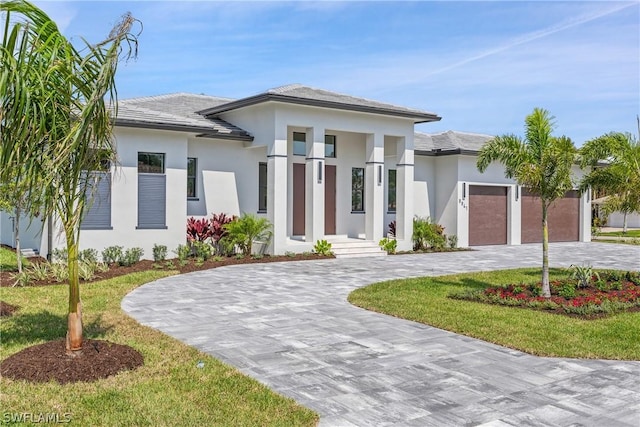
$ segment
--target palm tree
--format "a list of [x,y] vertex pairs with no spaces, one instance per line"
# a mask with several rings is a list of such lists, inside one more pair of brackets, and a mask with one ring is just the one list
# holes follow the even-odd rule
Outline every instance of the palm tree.
[[[586,191],[591,187],[596,190],[605,192],[609,195],[602,206],[603,210],[609,214],[616,211],[622,212],[624,216],[623,233],[627,233],[627,215],[636,212],[640,213],[640,142],[630,133],[611,132],[586,142],[580,151],[582,167],[591,166],[593,170],[582,179],[580,186],[581,190]],[[600,161],[604,161],[607,165],[603,167],[597,165]]]
[[78,245],[80,226],[85,208],[90,201],[96,178],[90,171],[99,170],[104,161],[114,159],[111,114],[117,112],[117,95],[114,77],[120,60],[136,53],[137,37],[129,32],[136,20],[127,13],[103,42],[93,45],[86,43],[82,50],[78,50],[61,34],[56,25],[44,12],[26,1],[5,1],[0,4],[0,10],[5,19],[0,58],[0,132],[2,144],[0,151],[0,183],[7,184],[11,178],[11,166],[18,164],[23,168],[19,184],[27,193],[30,200],[39,200],[41,214],[45,217],[54,216],[61,225],[65,235],[68,254],[69,294],[67,350],[72,353],[82,349],[82,310],[79,291],[78,260]]
[[561,198],[573,187],[571,168],[576,160],[576,149],[573,143],[569,138],[564,136],[559,137],[551,136],[555,126],[554,118],[544,109],[536,108],[525,118],[525,133],[524,138],[511,134],[497,136],[485,144],[480,151],[476,166],[480,172],[484,172],[492,162],[497,161],[504,165],[506,178],[515,179],[517,184],[526,187],[532,193],[540,198],[542,206],[542,235],[543,239],[542,288],[543,296],[550,298],[548,246],[548,224],[547,215],[549,207],[556,199]]

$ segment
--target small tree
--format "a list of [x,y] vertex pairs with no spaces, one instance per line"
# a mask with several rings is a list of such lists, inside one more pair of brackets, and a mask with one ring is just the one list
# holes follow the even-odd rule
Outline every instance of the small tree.
[[[29,200],[27,196],[31,195],[22,188],[19,178],[20,174],[16,173],[10,181],[0,184],[0,210],[12,213],[14,218],[13,225],[13,234],[15,242],[15,249],[18,272],[21,273],[23,267],[22,262],[20,233],[21,219],[24,214],[28,214],[31,218],[37,214],[37,210],[38,202]],[[18,171],[17,167],[14,171]]]
[[483,146],[478,156],[477,167],[480,172],[484,172],[492,162],[497,161],[503,164],[505,169],[505,176],[510,179],[515,179],[518,184],[528,188],[532,193],[541,199],[542,211],[542,225],[541,229],[543,240],[542,285],[543,296],[550,298],[548,246],[548,221],[547,217],[549,206],[557,199],[563,197],[573,186],[571,169],[576,159],[577,150],[571,140],[565,136],[557,137],[552,136],[555,125],[553,116],[543,109],[536,108],[525,118],[525,134],[524,138],[510,134],[495,137]]
[[28,193],[27,200],[38,200],[41,213],[44,217],[55,216],[62,226],[67,243],[69,281],[69,294],[67,351],[74,352],[82,349],[82,314],[79,290],[78,247],[81,220],[99,175],[88,172],[102,169],[103,161],[114,159],[111,113],[117,114],[117,94],[115,86],[115,73],[122,54],[129,57],[137,46],[137,38],[129,32],[135,21],[130,14],[125,15],[103,42],[93,45],[87,43],[82,51],[77,50],[60,32],[54,22],[40,9],[25,1],[2,1],[0,7],[5,24],[0,53],[0,136],[2,143],[0,151],[0,184],[11,183],[11,166],[20,165],[19,187]]
[[271,228],[271,224],[266,218],[260,218],[251,214],[244,213],[239,217],[224,226],[228,233],[228,237],[232,243],[238,246],[246,257],[252,254],[252,246],[254,241],[266,241],[270,240],[272,233]]
[[[640,213],[640,142],[630,133],[611,132],[586,142],[580,150],[582,167],[592,166],[592,171],[581,180],[580,187],[582,191],[587,191],[590,187],[597,191],[604,191],[609,195],[602,206],[603,211],[607,214],[617,211],[622,212],[624,216],[623,225],[623,232],[627,233],[627,214]],[[604,166],[598,163],[605,162]]]

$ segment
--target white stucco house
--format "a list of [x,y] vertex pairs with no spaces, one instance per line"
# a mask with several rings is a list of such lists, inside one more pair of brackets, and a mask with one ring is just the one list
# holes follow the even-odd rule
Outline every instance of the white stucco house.
[[[414,216],[431,217],[444,226],[446,234],[458,236],[459,245],[516,244],[541,241],[539,203],[505,176],[502,166],[494,164],[482,175],[475,167],[477,151],[492,136],[457,132],[427,134],[414,131],[416,124],[441,120],[435,113],[383,103],[299,85],[289,85],[237,100],[184,93],[120,100],[114,133],[119,162],[104,173],[97,199],[85,217],[80,242],[81,247],[101,250],[107,246],[143,247],[146,259],[151,257],[153,244],[165,244],[170,250],[184,243],[187,217],[203,217],[222,212],[232,215],[251,213],[268,218],[273,225],[273,236],[268,252],[274,254],[309,251],[318,239],[361,239],[377,243],[388,231],[388,224],[395,219],[398,249],[411,249],[412,221]],[[572,191],[551,210],[551,240],[590,241],[590,199]],[[36,220],[21,232],[22,246],[37,249],[43,256],[62,243],[59,231]],[[1,213],[0,242],[12,246],[13,236],[10,214]]]

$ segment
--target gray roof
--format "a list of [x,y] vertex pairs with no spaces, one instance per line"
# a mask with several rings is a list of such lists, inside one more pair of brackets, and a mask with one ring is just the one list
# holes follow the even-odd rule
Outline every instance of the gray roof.
[[466,153],[473,154],[479,152],[482,146],[494,137],[490,135],[454,131],[450,131],[435,134],[431,134],[416,132],[414,136],[414,147],[416,151],[423,152],[423,154],[430,154],[437,155]]
[[199,111],[202,114],[208,117],[214,117],[224,112],[268,101],[276,101],[297,104],[378,114],[412,118],[417,123],[435,121],[442,119],[434,113],[421,110],[408,108],[324,90],[296,84],[292,84],[268,90],[257,95],[215,106]]
[[245,140],[251,140],[252,136],[246,131],[219,118],[206,118],[196,112],[198,111],[213,106],[229,103],[232,99],[202,95],[182,93],[163,95],[119,100],[118,105],[118,113],[115,121],[115,125],[124,126],[197,132],[203,135],[219,138],[225,138]]

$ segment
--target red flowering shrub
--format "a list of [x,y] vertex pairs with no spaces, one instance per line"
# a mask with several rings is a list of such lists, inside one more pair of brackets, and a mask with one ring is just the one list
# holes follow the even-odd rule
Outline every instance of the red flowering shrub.
[[640,309],[640,283],[637,272],[628,272],[611,271],[592,276],[586,287],[578,287],[571,279],[551,281],[550,285],[552,296],[548,299],[541,296],[541,284],[514,284],[491,287],[481,290],[466,291],[452,296],[454,298],[496,304],[529,308],[552,310],[569,314],[586,315],[605,314],[634,309]]
[[187,221],[187,239],[189,242],[198,241],[205,241],[211,237],[212,233],[209,221],[203,218],[198,220],[193,217],[189,217]]

